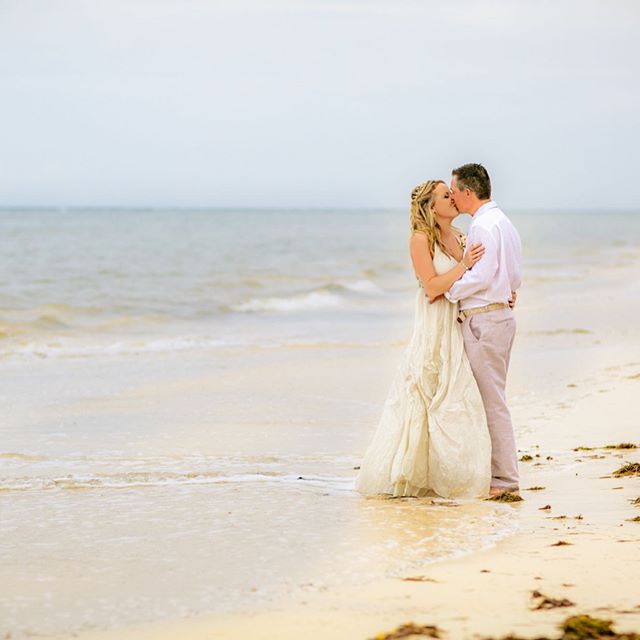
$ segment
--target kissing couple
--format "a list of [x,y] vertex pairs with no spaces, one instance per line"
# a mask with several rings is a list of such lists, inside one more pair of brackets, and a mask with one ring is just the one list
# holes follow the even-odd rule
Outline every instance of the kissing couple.
[[[470,497],[497,497],[506,492],[519,494],[519,479],[515,438],[506,398],[506,379],[516,327],[513,309],[521,278],[521,241],[515,226],[491,198],[491,182],[487,171],[481,164],[466,164],[452,171],[450,188],[443,180],[430,180],[415,187],[411,194],[409,251],[419,286],[416,296],[414,330],[400,366],[394,378],[376,430],[362,461],[355,488],[363,495]],[[452,224],[462,211],[473,217],[467,237]]]

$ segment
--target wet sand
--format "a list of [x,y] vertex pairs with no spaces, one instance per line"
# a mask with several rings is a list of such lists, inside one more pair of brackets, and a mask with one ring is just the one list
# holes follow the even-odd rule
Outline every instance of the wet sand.
[[[449,638],[471,638],[514,633],[526,638],[538,636],[558,637],[557,625],[568,616],[580,613],[615,620],[617,631],[640,630],[640,522],[631,521],[640,511],[631,501],[640,497],[640,477],[615,477],[611,474],[626,462],[640,462],[640,449],[573,451],[578,446],[602,446],[620,441],[638,441],[638,422],[630,403],[638,392],[640,362],[601,378],[601,388],[574,406],[567,417],[521,440],[521,451],[534,459],[521,465],[524,502],[507,506],[518,513],[519,531],[487,550],[425,566],[420,572],[398,577],[346,588],[321,589],[310,584],[275,604],[227,616],[206,616],[104,632],[90,632],[74,636],[89,640],[124,638],[172,640],[180,638],[261,639],[372,638],[408,622],[435,625]],[[551,598],[571,600],[574,606],[535,610],[540,600],[531,596],[536,590]],[[439,508],[450,511],[457,509],[454,501]],[[562,438],[555,437],[561,426]]]

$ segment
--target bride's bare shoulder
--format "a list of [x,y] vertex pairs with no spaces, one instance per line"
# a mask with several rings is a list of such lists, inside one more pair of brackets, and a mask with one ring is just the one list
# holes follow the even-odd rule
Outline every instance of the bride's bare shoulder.
[[429,243],[426,234],[419,232],[413,232],[409,240],[409,250],[412,258],[428,258],[432,259]]
[[409,240],[409,247],[421,247],[428,246],[428,242],[427,237],[424,233],[418,232],[413,232]]

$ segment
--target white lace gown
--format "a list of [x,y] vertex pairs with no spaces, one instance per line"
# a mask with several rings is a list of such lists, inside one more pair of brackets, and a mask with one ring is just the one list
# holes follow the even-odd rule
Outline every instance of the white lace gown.
[[[491,477],[491,444],[481,397],[464,350],[461,326],[456,320],[458,307],[442,297],[431,304],[420,287],[416,295],[414,331],[401,364],[395,376],[373,439],[363,458],[355,487],[362,495],[421,496],[436,494],[443,497],[484,497],[488,495]],[[433,264],[437,273],[441,275],[457,264],[436,246]]]

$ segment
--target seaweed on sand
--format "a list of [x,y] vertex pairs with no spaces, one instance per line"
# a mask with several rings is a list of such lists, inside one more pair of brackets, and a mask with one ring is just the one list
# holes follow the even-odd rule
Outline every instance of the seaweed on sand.
[[433,578],[431,578],[426,576],[420,575],[418,576],[410,576],[401,578],[402,581],[419,582],[428,582],[437,583],[438,581]]
[[575,603],[566,598],[558,599],[549,597],[537,590],[532,591],[532,598],[538,601],[533,608],[534,610],[551,609],[566,607],[575,606]]
[[369,640],[394,640],[402,638],[407,638],[413,636],[420,636],[430,638],[440,638],[440,631],[436,626],[430,625],[417,625],[412,622],[401,625],[395,629],[389,632],[379,633]]
[[526,489],[524,490],[531,491],[541,491],[546,489],[546,487],[540,486],[533,486]]
[[[618,633],[612,629],[613,621],[594,618],[588,615],[576,615],[568,618],[560,625],[562,635],[556,638],[540,637],[533,638],[529,640],[595,640],[607,638],[611,638],[615,640],[640,640],[640,634],[635,632],[625,633]],[[518,636],[509,635],[498,638],[485,638],[482,640],[528,640]]]
[[588,615],[577,615],[569,618],[562,623],[562,629],[563,633],[562,640],[579,640],[596,639],[606,637],[621,637],[612,630],[613,621],[594,618]]
[[523,454],[525,455],[521,456],[520,461],[524,461],[523,462],[534,460],[532,456],[528,454]]
[[485,499],[487,500],[508,503],[523,501],[523,498],[518,494],[506,491],[496,495]]
[[633,463],[628,463],[613,472],[613,475],[617,477],[626,476],[640,475],[640,463],[636,462],[631,462]]
[[634,443],[628,442],[624,442],[616,444],[610,444],[600,447],[594,447],[580,446],[573,448],[573,451],[592,451],[598,449],[618,450],[619,449],[635,449],[640,448],[640,446]]

